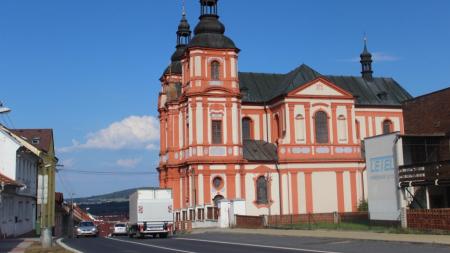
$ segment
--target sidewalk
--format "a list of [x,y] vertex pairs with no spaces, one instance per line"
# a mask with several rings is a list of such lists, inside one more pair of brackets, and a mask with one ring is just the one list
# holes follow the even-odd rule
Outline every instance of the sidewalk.
[[391,241],[402,242],[425,243],[432,243],[450,245],[450,235],[439,235],[417,234],[405,234],[381,233],[362,231],[346,231],[324,230],[294,230],[272,229],[197,229],[191,232],[194,234],[212,232],[244,234],[258,234],[262,235],[285,236],[310,237],[331,238],[353,239],[362,240],[368,240]]
[[1,239],[0,242],[0,252],[20,253],[24,253],[27,248],[31,246],[34,242],[39,241],[39,239],[37,238],[18,238],[14,239]]

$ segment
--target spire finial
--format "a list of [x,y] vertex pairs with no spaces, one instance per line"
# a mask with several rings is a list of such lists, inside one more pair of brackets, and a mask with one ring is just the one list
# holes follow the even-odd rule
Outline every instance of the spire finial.
[[363,43],[364,41],[364,48],[363,52],[366,53],[368,53],[367,44],[368,39],[367,38],[366,32],[364,32]]
[[185,17],[186,16],[185,1],[186,0],[182,0],[182,16]]

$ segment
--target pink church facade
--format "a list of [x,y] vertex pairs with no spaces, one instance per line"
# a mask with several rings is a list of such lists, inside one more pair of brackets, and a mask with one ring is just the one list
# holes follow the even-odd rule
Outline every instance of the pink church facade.
[[246,213],[250,215],[355,212],[360,201],[367,199],[366,167],[361,148],[364,138],[393,131],[403,132],[403,123],[401,102],[411,96],[392,78],[372,77],[371,56],[366,47],[361,55],[362,76],[337,76],[323,75],[304,64],[285,74],[238,72],[239,50],[231,39],[224,35],[225,27],[220,23],[217,13],[217,0],[200,0],[201,15],[192,39],[189,25],[184,15],[178,28],[177,50],[172,57],[172,62],[162,75],[158,109],[160,116],[160,162],[158,167],[160,187],[173,189],[174,207],[180,218],[191,219],[204,219],[208,209],[215,206],[220,199],[245,200]]

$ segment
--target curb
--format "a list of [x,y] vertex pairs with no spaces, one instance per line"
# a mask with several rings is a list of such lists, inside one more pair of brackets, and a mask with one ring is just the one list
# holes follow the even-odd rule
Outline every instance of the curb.
[[62,241],[63,238],[60,238],[56,240],[56,243],[60,246],[69,251],[75,253],[84,253],[81,251],[79,251],[73,248],[72,248],[64,243]]
[[231,229],[229,230],[210,230],[196,231],[196,234],[212,232],[242,234],[251,234],[273,236],[307,237],[320,238],[334,238],[356,240],[368,240],[375,241],[396,242],[443,245],[448,246],[450,245],[450,236],[446,235],[423,235],[419,234],[415,235],[407,234],[394,234],[376,233],[374,232],[356,235],[354,231],[350,232],[328,233],[331,231],[323,230],[308,231],[298,230],[297,234],[294,230],[275,230],[277,231],[271,230],[259,229],[255,230],[251,229]]

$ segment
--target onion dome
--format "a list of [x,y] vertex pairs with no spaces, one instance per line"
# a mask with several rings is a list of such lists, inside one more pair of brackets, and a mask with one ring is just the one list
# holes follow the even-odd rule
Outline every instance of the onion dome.
[[200,0],[201,10],[200,20],[194,30],[195,35],[192,39],[190,43],[188,44],[188,48],[199,47],[207,48],[228,49],[237,49],[234,43],[231,39],[224,35],[225,31],[225,26],[219,21],[218,10],[217,6],[218,0]]
[[182,66],[181,61],[186,50],[187,45],[190,41],[191,37],[191,33],[190,26],[186,18],[186,15],[183,9],[182,18],[179,23],[177,33],[176,31],[177,37],[177,43],[175,52],[171,55],[171,62],[169,66],[165,70],[163,75],[169,74],[173,74],[182,75]]
[[365,36],[364,41],[364,47],[363,51],[360,55],[361,60],[360,61],[362,69],[361,73],[363,78],[369,81],[371,81],[373,78],[372,63],[372,54],[368,51],[367,46],[367,39]]
[[176,33],[177,35],[177,46],[180,45],[186,45],[190,42],[191,34],[190,26],[186,18],[186,15],[184,11],[183,12],[182,18],[181,20],[179,26],[178,24],[178,29]]

